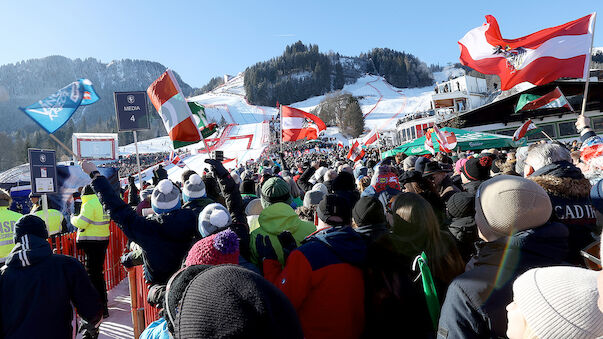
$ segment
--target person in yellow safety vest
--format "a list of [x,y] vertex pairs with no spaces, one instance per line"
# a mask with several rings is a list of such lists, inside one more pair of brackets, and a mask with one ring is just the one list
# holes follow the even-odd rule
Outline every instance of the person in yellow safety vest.
[[21,214],[8,209],[12,201],[10,194],[6,191],[0,188],[0,264],[3,265],[7,257],[15,245],[14,240],[14,228],[16,223],[22,216]]
[[30,214],[36,215],[46,222],[49,236],[54,236],[67,231],[67,223],[63,215],[52,201],[48,199],[48,221],[46,221],[45,213],[43,210],[40,199],[41,195],[37,194],[31,193],[30,198],[33,204]]
[[71,223],[78,229],[77,233],[76,242],[78,248],[83,250],[86,256],[86,263],[85,267],[91,281],[101,297],[104,307],[104,318],[108,317],[107,296],[106,287],[103,270],[106,253],[109,241],[110,231],[109,229],[110,219],[104,212],[101,204],[98,198],[90,186],[86,185],[82,192],[81,198],[82,202],[80,214],[71,218]]

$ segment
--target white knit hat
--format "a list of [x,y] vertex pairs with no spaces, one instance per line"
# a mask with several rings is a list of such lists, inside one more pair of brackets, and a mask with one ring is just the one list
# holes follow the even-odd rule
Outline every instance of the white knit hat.
[[198,174],[192,174],[186,182],[185,182],[183,190],[183,197],[186,202],[193,199],[198,199],[206,196],[206,188],[204,183],[201,178]]
[[509,236],[516,232],[542,226],[550,218],[552,210],[551,202],[545,190],[533,181],[515,176],[501,175],[481,183],[477,192],[475,202],[475,222],[482,235],[490,242],[502,237]]
[[513,285],[514,300],[526,320],[528,327],[532,329],[538,338],[568,338],[577,339],[598,338],[603,336],[603,313],[598,309],[597,302],[598,298],[597,281],[598,272],[576,267],[557,266],[555,267],[537,268],[529,270],[516,279]]
[[312,188],[312,191],[319,191],[323,193],[324,194],[328,194],[328,189],[325,184],[320,183],[316,183]]
[[157,185],[154,189],[151,198],[151,205],[153,210],[158,214],[163,214],[180,207],[180,192],[169,179],[162,179]]
[[210,235],[226,229],[232,222],[230,214],[226,208],[222,205],[218,203],[213,203],[208,205],[203,209],[199,215],[198,220],[198,228],[200,233],[202,237],[206,237]]

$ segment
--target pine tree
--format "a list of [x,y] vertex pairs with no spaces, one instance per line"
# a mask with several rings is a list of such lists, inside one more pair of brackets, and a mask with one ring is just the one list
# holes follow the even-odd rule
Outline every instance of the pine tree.
[[345,84],[345,79],[343,71],[343,68],[339,62],[337,62],[335,66],[335,75],[333,83],[333,89],[335,90],[339,90],[343,88]]

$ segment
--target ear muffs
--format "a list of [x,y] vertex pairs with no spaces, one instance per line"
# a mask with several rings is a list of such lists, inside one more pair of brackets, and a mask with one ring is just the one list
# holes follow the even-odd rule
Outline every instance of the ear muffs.
[[208,269],[217,266],[205,265],[195,265],[183,268],[178,271],[171,277],[166,286],[164,304],[165,316],[168,329],[172,336],[175,334],[175,326],[185,292],[190,283],[195,277]]

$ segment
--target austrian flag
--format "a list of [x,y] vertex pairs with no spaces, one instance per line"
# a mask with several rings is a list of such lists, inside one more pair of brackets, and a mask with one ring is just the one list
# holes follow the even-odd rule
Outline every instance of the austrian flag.
[[181,147],[201,141],[201,135],[193,119],[191,111],[175,77],[171,70],[167,70],[147,88],[147,93],[150,99],[163,121],[165,127],[175,148]]
[[310,140],[317,139],[320,132],[326,129],[326,125],[321,119],[314,115],[295,108],[282,105],[281,108],[282,140],[285,141],[295,141],[305,139]]
[[354,162],[361,160],[364,156],[365,155],[365,151],[361,148],[358,141],[355,141],[351,148],[350,149],[346,157],[350,160]]
[[507,90],[523,82],[528,82],[536,86],[548,83],[562,77],[581,78],[587,78],[591,44],[593,37],[595,14],[591,14],[581,18],[555,27],[547,28],[529,35],[515,39],[503,39],[496,19],[490,15],[486,15],[486,24],[471,30],[458,42],[461,50],[460,60],[462,64],[468,66],[481,73],[499,75],[501,82],[501,90]]

